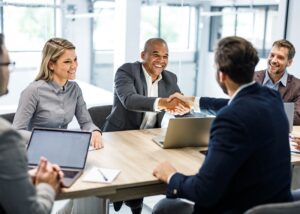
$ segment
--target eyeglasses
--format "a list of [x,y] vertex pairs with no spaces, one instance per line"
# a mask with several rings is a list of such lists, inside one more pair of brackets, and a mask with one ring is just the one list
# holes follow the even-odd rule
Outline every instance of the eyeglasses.
[[5,63],[0,63],[0,66],[7,66],[9,71],[13,71],[15,67],[16,63],[14,62],[7,62]]

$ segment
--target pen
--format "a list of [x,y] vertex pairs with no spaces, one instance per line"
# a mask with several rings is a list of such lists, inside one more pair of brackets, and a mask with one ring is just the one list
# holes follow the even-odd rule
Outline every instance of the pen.
[[98,168],[98,171],[102,176],[105,181],[108,181],[108,179],[101,170],[101,169]]

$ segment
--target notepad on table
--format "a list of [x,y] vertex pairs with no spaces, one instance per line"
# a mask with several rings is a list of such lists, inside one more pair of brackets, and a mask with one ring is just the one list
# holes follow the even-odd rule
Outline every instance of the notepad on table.
[[110,183],[115,180],[118,175],[120,172],[120,170],[114,169],[102,168],[96,167],[92,167],[87,173],[83,175],[83,177],[82,181],[89,182],[109,183]]

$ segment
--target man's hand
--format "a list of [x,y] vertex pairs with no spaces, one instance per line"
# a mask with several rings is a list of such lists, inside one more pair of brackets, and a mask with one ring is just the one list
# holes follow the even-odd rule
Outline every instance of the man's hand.
[[153,171],[153,175],[159,179],[160,180],[166,183],[168,182],[168,178],[169,176],[177,171],[171,164],[167,162],[162,162],[164,163],[160,163]]
[[187,107],[192,108],[194,104],[195,97],[193,96],[185,96],[180,93],[177,92],[173,94],[168,98],[168,101],[170,101],[176,98],[182,101],[185,105],[185,106],[189,106]]
[[46,183],[53,187],[53,189],[57,192],[59,192],[61,187],[63,176],[63,174],[59,166],[55,165],[53,165],[44,158],[41,158],[38,166],[36,171],[35,178],[35,184],[44,183]]
[[182,115],[187,113],[190,111],[190,107],[185,103],[179,99],[175,98],[171,99],[167,98],[160,98],[158,105],[159,109],[162,109],[172,114],[178,115]]
[[104,145],[102,143],[102,136],[100,131],[96,130],[92,132],[91,141],[91,145],[96,149],[100,149],[104,147]]
[[291,139],[291,141],[295,143],[295,145],[294,145],[296,149],[300,150],[300,137],[298,136],[293,136]]

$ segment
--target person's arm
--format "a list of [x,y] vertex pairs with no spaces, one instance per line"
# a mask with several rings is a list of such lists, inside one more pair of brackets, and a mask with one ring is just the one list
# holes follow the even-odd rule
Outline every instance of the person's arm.
[[33,87],[30,85],[22,92],[20,96],[19,103],[15,116],[14,115],[13,127],[18,130],[29,130],[29,125],[32,118],[37,107],[39,98],[38,91],[38,89]]
[[[115,77],[115,92],[123,106],[128,110],[133,111],[154,111],[154,103],[157,98],[158,97],[149,97],[139,94],[137,91],[135,84],[142,84],[142,82],[136,83],[134,82],[138,80],[133,76],[133,72],[129,69],[133,69],[130,64],[125,64],[117,70]],[[138,81],[142,81],[139,78]]]
[[48,183],[41,183],[35,188],[30,177],[28,176],[27,169],[27,162],[25,145],[22,141],[21,137],[15,131],[11,130],[0,135],[1,141],[0,149],[1,153],[0,160],[0,184],[1,188],[0,195],[1,200],[0,205],[5,211],[7,213],[50,213],[55,197],[55,191]]
[[91,143],[94,148],[98,149],[103,147],[102,140],[102,133],[100,129],[94,124],[89,113],[87,109],[86,104],[83,98],[82,92],[79,86],[77,84],[77,88],[76,86],[77,93],[73,93],[78,95],[76,96],[78,97],[74,97],[74,101],[76,101],[76,106],[75,115],[77,119],[80,126],[81,130],[92,132]]
[[219,98],[201,97],[200,98],[199,104],[201,112],[209,114],[216,115],[218,111],[227,105],[228,105],[228,103],[229,99]]
[[246,152],[245,144],[239,143],[246,140],[244,138],[245,130],[235,121],[236,118],[232,119],[228,117],[225,118],[216,118],[214,123],[218,128],[212,126],[212,130],[209,151],[201,168],[195,176],[186,176],[165,165],[163,170],[157,169],[154,173],[158,178],[162,177],[165,182],[172,173],[176,172],[170,179],[167,189],[167,197],[172,198],[184,198],[195,202],[199,205],[210,206],[216,203],[221,198],[235,173],[247,157],[250,152]]
[[224,107],[228,104],[229,99],[219,98],[200,97],[200,99],[197,98],[199,97],[189,96],[183,95],[179,93],[174,93],[169,97],[169,101],[173,100],[175,98],[182,100],[185,104],[191,108],[198,109],[200,109],[201,112],[209,114],[216,115],[218,111]]

